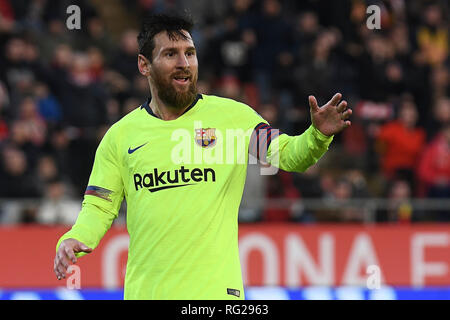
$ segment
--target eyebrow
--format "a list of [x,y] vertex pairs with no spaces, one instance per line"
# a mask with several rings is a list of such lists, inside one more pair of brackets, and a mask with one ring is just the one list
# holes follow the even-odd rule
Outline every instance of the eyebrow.
[[[173,51],[178,51],[178,47],[168,47],[164,49],[160,52]],[[190,46],[186,48],[186,51],[196,51],[196,48],[194,46]]]

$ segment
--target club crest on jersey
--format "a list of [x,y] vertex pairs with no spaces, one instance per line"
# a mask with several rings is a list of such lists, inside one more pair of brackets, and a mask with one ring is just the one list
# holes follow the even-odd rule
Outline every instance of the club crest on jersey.
[[196,136],[195,137],[196,144],[204,148],[209,148],[213,147],[216,143],[217,138],[215,132],[215,128],[203,128],[199,129],[195,129]]

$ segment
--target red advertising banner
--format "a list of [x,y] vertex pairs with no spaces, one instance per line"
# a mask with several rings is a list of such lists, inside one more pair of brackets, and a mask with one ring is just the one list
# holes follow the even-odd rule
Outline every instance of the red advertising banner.
[[[312,285],[340,286],[349,285],[366,286],[368,279],[374,275],[380,277],[382,284],[394,286],[411,286],[450,285],[450,224],[402,225],[375,225],[371,226],[353,225],[315,225],[307,226],[291,224],[254,224],[256,225],[240,225],[239,240],[242,272],[246,286],[273,285],[294,287]],[[0,227],[0,249],[2,253],[0,268],[0,288],[47,288],[65,286],[64,280],[58,281],[53,274],[53,263],[56,241],[69,228],[55,227],[29,226],[31,227]],[[78,263],[82,288],[113,288],[122,287],[125,273],[129,239],[125,228],[113,227],[107,233],[93,253],[81,258]]]

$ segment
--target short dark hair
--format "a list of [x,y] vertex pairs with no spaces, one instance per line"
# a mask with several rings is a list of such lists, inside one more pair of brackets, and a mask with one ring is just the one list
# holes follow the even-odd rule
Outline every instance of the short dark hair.
[[187,15],[182,15],[157,14],[153,15],[147,15],[143,20],[142,26],[137,38],[139,49],[139,53],[143,55],[152,62],[152,52],[155,47],[154,36],[163,31],[167,32],[169,39],[174,40],[178,38],[189,39],[181,30],[185,30],[191,33],[194,25],[193,20]]

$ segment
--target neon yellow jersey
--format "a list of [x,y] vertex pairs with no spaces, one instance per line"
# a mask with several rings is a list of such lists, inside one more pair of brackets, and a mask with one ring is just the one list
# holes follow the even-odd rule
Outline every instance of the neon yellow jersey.
[[124,299],[244,299],[244,295],[238,248],[238,211],[244,187],[251,134],[255,128],[265,128],[264,142],[277,140],[277,150],[268,150],[268,159],[278,156],[281,169],[302,171],[318,160],[327,149],[332,137],[327,137],[311,126],[303,135],[292,137],[270,132],[270,126],[249,106],[229,99],[206,95],[198,95],[197,99],[185,113],[175,120],[165,121],[154,116],[147,103],[129,113],[109,129],[99,145],[80,214],[74,226],[58,241],[57,248],[63,239],[74,238],[94,249],[114,221],[124,196],[127,203],[127,228],[130,238],[124,293]]

